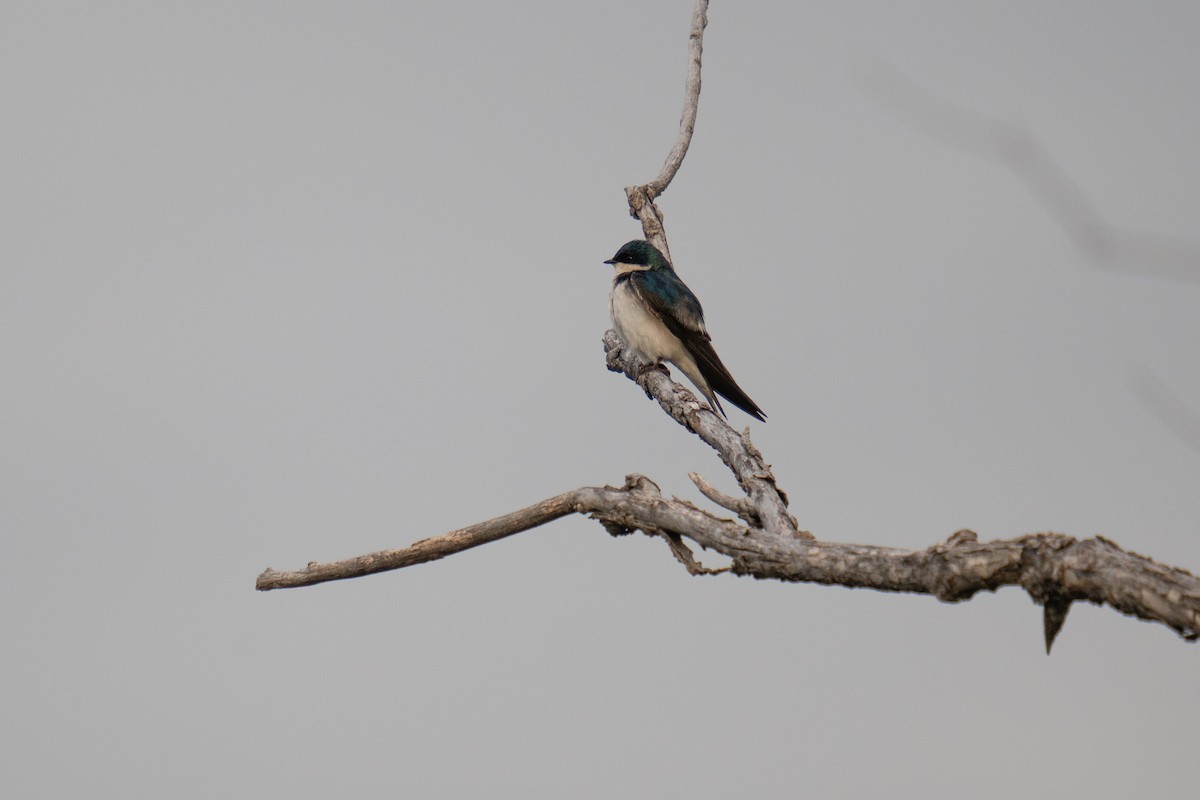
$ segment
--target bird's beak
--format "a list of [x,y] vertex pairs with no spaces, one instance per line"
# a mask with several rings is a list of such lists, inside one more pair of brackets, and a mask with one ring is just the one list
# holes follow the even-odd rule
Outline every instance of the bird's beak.
[[608,265],[612,265],[616,263],[614,259],[610,259],[603,262],[604,263]]

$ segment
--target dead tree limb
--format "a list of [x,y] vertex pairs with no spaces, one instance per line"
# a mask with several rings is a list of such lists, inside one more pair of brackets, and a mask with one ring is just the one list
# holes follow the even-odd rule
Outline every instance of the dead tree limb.
[[[877,546],[818,541],[791,526],[761,524],[761,520],[779,510],[771,496],[776,481],[745,433],[738,434],[662,371],[641,369],[610,331],[605,338],[609,364],[628,365],[622,370],[675,419],[710,444],[729,467],[748,496],[743,499],[722,494],[693,472],[693,479],[716,504],[740,514],[743,525],[677,498],[665,499],[654,482],[642,475],[629,475],[622,487],[580,487],[518,511],[395,550],[386,550],[332,563],[313,563],[297,571],[266,570],[257,578],[257,590],[297,587],[367,575],[425,563],[525,531],[570,514],[582,514],[597,520],[612,536],[636,532],[662,537],[681,564],[693,575],[725,572],[759,578],[931,595],[949,603],[1006,586],[1020,586],[1042,607],[1047,651],[1061,627],[1071,603],[1081,601],[1107,605],[1123,613],[1168,626],[1189,641],[1200,637],[1200,577],[1124,550],[1102,536],[1081,540],[1058,533],[1032,534],[1015,539],[980,542],[973,531],[959,531],[943,543],[918,551]],[[728,569],[711,570],[698,562],[684,540],[730,558]]]
[[723,418],[697,399],[693,393],[671,379],[665,366],[650,367],[638,360],[621,342],[615,331],[609,330],[603,337],[608,369],[622,373],[642,387],[648,396],[656,400],[667,414],[686,429],[694,433],[715,450],[734,475],[747,497],[747,521],[765,528],[811,539],[811,534],[799,530],[797,522],[788,512],[786,495],[778,488],[770,466],[750,440],[748,428],[738,433]]
[[696,0],[689,37],[689,58],[683,110],[681,116],[679,134],[658,175],[646,184],[631,186],[625,189],[631,216],[641,221],[645,238],[653,244],[673,263],[664,230],[662,213],[654,201],[663,194],[678,171],[690,145],[696,121],[701,84],[703,37],[707,22],[708,0]]
[[665,499],[654,482],[642,475],[629,475],[622,487],[581,487],[520,510],[471,527],[416,542],[407,548],[383,551],[333,563],[311,564],[298,571],[265,570],[257,579],[257,590],[297,587],[366,575],[432,561],[521,532],[572,513],[589,515],[615,536],[638,531],[663,538],[690,574],[713,574],[724,571],[705,568],[697,562],[683,539],[731,558],[730,573],[760,578],[926,594],[947,602],[965,601],[977,593],[1011,585],[1023,587],[1034,601],[1045,606],[1047,650],[1071,602],[1084,601],[1107,605],[1125,614],[1166,625],[1190,641],[1200,636],[1200,579],[1184,570],[1162,565],[1099,537],[1081,540],[1055,532],[981,543],[972,531],[959,531],[944,542],[919,551],[812,540],[735,523],[677,498]]
[[[528,530],[567,515],[582,514],[597,520],[612,536],[638,531],[664,539],[674,557],[694,576],[726,572],[758,578],[927,594],[949,603],[967,600],[978,592],[1020,585],[1043,608],[1044,636],[1048,651],[1074,601],[1107,605],[1123,613],[1166,625],[1190,641],[1200,636],[1200,579],[1185,570],[1162,565],[1099,537],[1081,540],[1058,533],[1042,533],[982,543],[973,531],[959,531],[944,542],[919,551],[821,541],[799,528],[769,466],[751,441],[748,428],[739,433],[671,378],[665,368],[642,364],[610,330],[604,336],[607,367],[637,383],[673,419],[712,447],[731,471],[745,497],[726,496],[694,472],[689,476],[708,500],[740,517],[741,524],[677,498],[664,498],[655,482],[641,475],[629,475],[622,487],[580,487],[511,513],[405,547],[285,572],[268,569],[258,576],[256,588],[262,591],[347,579],[422,564]],[[667,254],[662,217],[654,202],[678,171],[694,128],[700,85],[700,61],[708,0],[697,0],[692,26],[687,90],[680,135],[660,174],[648,184],[626,189],[632,215],[641,220],[646,237]],[[687,541],[730,558],[728,568],[709,569],[698,562]]]

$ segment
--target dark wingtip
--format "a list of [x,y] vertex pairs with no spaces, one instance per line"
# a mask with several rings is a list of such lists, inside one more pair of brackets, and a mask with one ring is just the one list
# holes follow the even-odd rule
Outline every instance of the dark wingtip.
[[[714,375],[709,377],[710,382],[713,386],[714,393],[723,397],[745,413],[761,422],[766,422],[766,415],[748,395],[738,387],[736,383],[720,365],[725,374]],[[717,400],[719,410],[727,418],[723,409]],[[715,351],[712,356],[716,358]]]
[[766,422],[766,415],[759,406],[734,383],[729,387],[725,387],[733,391],[722,391],[721,394],[732,403],[747,414],[761,422]]
[[[766,414],[755,404],[747,398],[748,403],[743,403],[731,397],[727,394],[723,393],[724,397],[745,413],[761,422],[766,422]],[[723,408],[718,407],[724,417],[728,418]]]

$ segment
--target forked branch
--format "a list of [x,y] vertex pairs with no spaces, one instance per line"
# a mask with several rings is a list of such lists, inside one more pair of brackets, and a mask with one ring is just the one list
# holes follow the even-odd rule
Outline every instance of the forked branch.
[[[609,365],[636,381],[668,414],[715,448],[748,496],[743,499],[722,494],[697,475],[692,478],[713,501],[759,523],[742,525],[677,498],[665,499],[654,482],[641,475],[629,475],[622,487],[581,487],[495,519],[418,542],[406,548],[382,551],[332,563],[312,563],[300,570],[284,572],[268,569],[257,578],[257,590],[297,587],[377,573],[425,563],[525,531],[570,514],[589,515],[615,536],[638,531],[664,539],[677,559],[692,575],[719,573],[698,563],[684,540],[730,558],[729,572],[758,578],[927,594],[952,603],[1008,585],[1022,587],[1036,603],[1043,605],[1046,644],[1049,649],[1073,601],[1105,604],[1125,614],[1167,625],[1189,641],[1200,636],[1200,579],[1186,571],[1157,563],[1099,537],[1081,540],[1052,532],[981,543],[972,531],[959,531],[944,542],[919,551],[813,540],[811,534],[796,530],[771,473],[745,433],[738,434],[662,371],[642,368],[609,332],[605,339]],[[791,525],[779,525],[779,512]],[[777,521],[771,526],[761,523],[765,517]]]
[[[972,531],[959,531],[946,542],[918,551],[810,540],[735,523],[678,499],[663,498],[657,485],[643,475],[629,475],[622,487],[583,487],[478,525],[420,541],[404,549],[385,551],[288,572],[268,569],[257,578],[257,590],[296,587],[366,575],[432,561],[530,529],[571,513],[589,515],[615,535],[639,531],[664,538],[679,561],[693,574],[718,573],[697,563],[683,539],[730,558],[729,572],[760,578],[926,594],[950,603],[968,599],[978,592],[1011,585],[1023,587],[1035,601],[1057,611],[1060,621],[1071,602],[1081,600],[1110,606],[1126,614],[1167,625],[1188,640],[1200,637],[1200,578],[1126,551],[1102,537],[1080,540],[1060,534],[1042,533],[1011,540],[980,542]],[[1047,612],[1047,649],[1053,639]]]
[[[1045,640],[1048,651],[1075,600],[1103,604],[1126,614],[1166,625],[1188,640],[1200,637],[1200,579],[1187,571],[1162,565],[1099,537],[1081,540],[1053,532],[982,543],[972,531],[958,531],[945,542],[920,551],[820,541],[798,527],[772,472],[745,430],[739,433],[660,368],[642,364],[610,330],[604,336],[607,367],[637,383],[673,419],[713,448],[734,476],[745,497],[726,496],[694,472],[691,479],[710,501],[741,518],[741,524],[677,498],[664,499],[653,480],[630,474],[622,487],[581,487],[517,511],[399,549],[387,550],[293,571],[265,570],[256,581],[257,590],[297,587],[350,578],[422,564],[528,530],[567,515],[584,514],[596,520],[613,536],[638,531],[663,538],[675,558],[694,576],[726,572],[758,578],[927,594],[948,602],[964,601],[978,592],[1011,585],[1022,587],[1043,610]],[[694,130],[700,85],[700,62],[708,2],[697,0],[692,26],[687,91],[680,134],[660,174],[648,184],[626,189],[632,214],[641,220],[646,237],[668,254],[660,213],[654,203],[678,171]],[[687,542],[730,558],[728,568],[710,570],[697,561]]]

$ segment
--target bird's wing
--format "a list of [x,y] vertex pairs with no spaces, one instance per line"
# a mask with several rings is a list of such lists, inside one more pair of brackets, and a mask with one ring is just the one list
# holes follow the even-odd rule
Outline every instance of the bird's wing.
[[704,325],[702,308],[697,298],[679,278],[672,273],[644,271],[630,274],[630,283],[642,301],[684,345],[695,361],[703,376],[713,390],[750,415],[765,421],[765,414],[738,385],[715,351]]
[[698,336],[708,339],[703,320],[703,312],[699,301],[686,285],[674,274],[654,271],[640,271],[630,274],[630,283],[645,306],[658,316],[672,333],[685,342],[689,339]]

